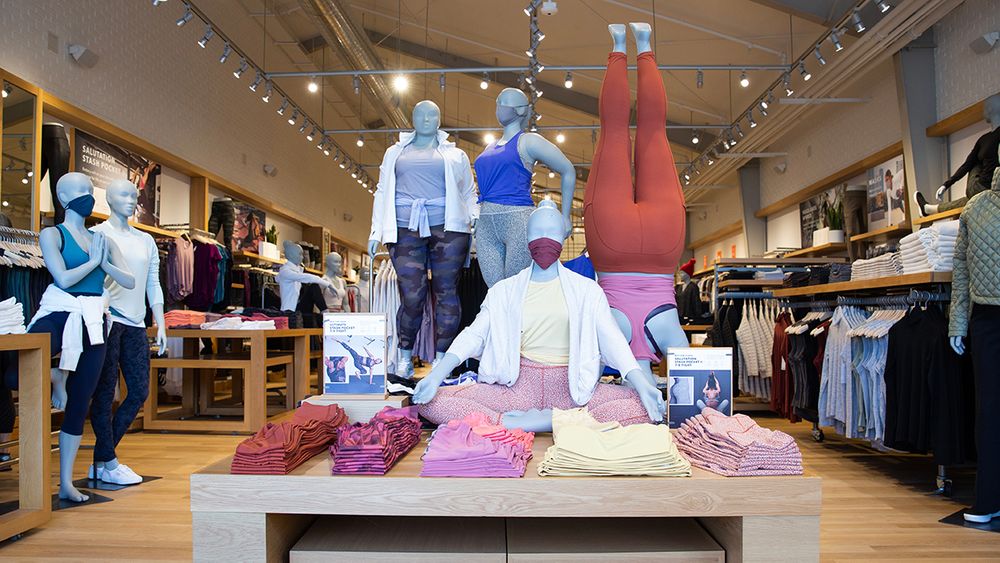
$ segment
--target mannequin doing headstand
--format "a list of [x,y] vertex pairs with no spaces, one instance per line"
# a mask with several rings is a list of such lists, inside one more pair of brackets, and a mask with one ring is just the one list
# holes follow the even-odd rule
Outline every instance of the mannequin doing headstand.
[[[558,260],[564,233],[563,218],[552,201],[543,201],[529,219],[527,239],[533,264],[515,276],[502,281],[491,288],[474,323],[459,334],[448,351],[427,376],[418,383],[412,400],[421,406],[421,415],[438,425],[479,411],[508,427],[537,431],[551,431],[553,407],[564,409],[586,405],[598,421],[614,420],[627,424],[662,420],[666,410],[659,390],[643,375],[620,331],[615,326],[605,297],[598,284],[565,268]],[[481,359],[478,384],[438,389],[442,382],[460,363],[473,356]],[[624,374],[634,389],[599,383],[602,360]]]

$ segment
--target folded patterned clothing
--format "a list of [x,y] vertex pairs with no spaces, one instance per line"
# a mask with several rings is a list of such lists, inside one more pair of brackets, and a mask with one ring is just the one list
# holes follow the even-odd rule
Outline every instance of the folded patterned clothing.
[[422,457],[424,464],[420,476],[441,477],[523,477],[528,462],[532,456],[534,434],[517,429],[512,430],[493,423],[485,414],[477,412],[439,427],[433,434],[426,450]]
[[693,465],[727,476],[746,476],[799,474],[803,473],[801,453],[793,438],[785,433],[762,428],[746,415],[727,416],[711,408],[706,408],[699,414],[682,423],[675,436],[678,448]]
[[253,436],[238,444],[231,466],[231,472],[235,474],[287,474],[306,461],[320,453],[335,439],[338,428],[347,422],[346,414],[338,405],[334,404],[321,406],[304,403],[294,412],[291,421],[276,423],[268,423]]
[[358,423],[340,428],[335,441],[329,449],[333,462],[332,473],[336,475],[345,474],[359,474],[384,475],[407,453],[420,441],[421,424],[418,419],[416,406],[401,408],[394,408],[386,406],[367,423]]

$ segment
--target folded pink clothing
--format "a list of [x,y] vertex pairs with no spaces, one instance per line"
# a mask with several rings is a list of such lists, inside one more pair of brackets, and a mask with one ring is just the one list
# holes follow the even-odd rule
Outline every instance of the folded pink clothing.
[[684,422],[674,435],[674,439],[680,452],[695,466],[727,476],[750,476],[799,474],[803,473],[801,453],[793,438],[787,434],[763,428],[744,415],[726,416],[710,408],[705,408],[701,413]]
[[528,462],[531,458],[534,434],[518,430],[510,430],[494,424],[483,413],[473,413],[463,419],[453,420],[437,429],[432,436],[427,449],[422,457],[424,462],[421,475],[431,477],[503,477],[512,478],[523,477]]
[[419,442],[421,425],[417,416],[417,407],[396,408],[385,407],[367,423],[360,423],[340,428],[335,442],[329,449],[333,462],[332,473],[337,475],[348,474],[369,474],[380,475],[384,474]]

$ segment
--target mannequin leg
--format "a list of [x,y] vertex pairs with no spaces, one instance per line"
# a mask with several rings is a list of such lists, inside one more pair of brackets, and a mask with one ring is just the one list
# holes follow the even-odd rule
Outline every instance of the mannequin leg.
[[648,319],[645,326],[647,342],[654,344],[665,355],[669,347],[688,347],[689,343],[686,335],[680,325],[677,309],[671,309],[654,315]]
[[521,372],[516,382],[510,387],[500,384],[479,383],[462,386],[440,387],[433,400],[419,407],[420,415],[435,424],[444,424],[451,420],[460,419],[474,412],[481,412],[495,422],[500,422],[502,414],[511,411],[526,411],[552,406],[544,403],[545,397],[542,376],[525,367],[523,362]]
[[486,202],[482,204],[481,211],[474,233],[477,257],[480,269],[487,287],[491,287],[496,283],[503,279],[506,249],[502,235],[502,206]]
[[552,432],[552,409],[531,409],[527,411],[512,411],[504,413],[501,417],[501,424],[508,429],[519,429],[529,432]]
[[65,432],[60,432],[58,441],[60,449],[60,479],[59,498],[76,502],[86,502],[90,497],[77,490],[72,482],[74,465],[79,448],[82,439],[82,435],[72,435]]
[[527,225],[534,207],[523,206],[516,208],[502,216],[504,221],[505,244],[506,252],[504,262],[504,279],[512,277],[531,265],[532,259],[528,248],[527,231]]
[[[95,445],[95,462],[99,463],[103,462],[113,471],[118,464],[115,450],[147,399],[149,391],[149,350],[145,330],[138,327],[131,327],[115,324],[112,329],[122,326],[122,336],[120,340],[120,349],[125,351],[121,354],[118,362],[127,387],[127,394],[118,406],[110,423],[110,436],[105,435],[104,439],[111,438],[111,442]],[[104,382],[104,373],[94,399],[95,404],[101,386]],[[111,355],[111,346],[109,342],[107,356]],[[92,426],[94,406],[92,404],[91,411]],[[104,366],[108,366],[109,362],[106,358]],[[117,373],[115,373],[115,383],[117,383]]]
[[974,512],[982,514],[1000,512],[1000,482],[996,479],[1000,472],[1000,451],[996,447],[996,418],[1000,403],[1000,332],[1000,306],[973,304],[969,330],[970,352],[972,356],[975,381],[976,403],[976,441],[978,456]]
[[95,472],[100,470],[106,462],[115,459],[114,448],[114,434],[112,428],[112,415],[115,390],[118,384],[119,368],[119,360],[122,349],[123,325],[115,322],[109,332],[106,342],[106,351],[105,358],[91,403],[90,420],[95,436],[95,444],[93,461]]
[[[60,435],[60,498],[71,500],[75,502],[82,502],[88,499],[73,486],[73,467],[83,431],[84,422],[103,366],[106,349],[106,344],[91,345],[88,337],[85,332],[83,352],[78,362],[77,369],[69,377],[67,383],[67,403]],[[60,337],[62,328],[60,326],[59,331]]]
[[458,333],[461,320],[461,306],[458,296],[458,280],[469,248],[470,238],[468,234],[444,231],[443,226],[432,228],[430,260],[432,274],[431,285],[436,299],[435,308],[435,344],[437,355],[442,354],[448,350]]
[[431,238],[421,239],[418,234],[407,229],[399,228],[396,243],[389,245],[390,257],[397,274],[400,288],[401,305],[397,315],[400,350],[412,351],[416,337],[423,319],[423,312],[428,290],[427,269],[428,249]]

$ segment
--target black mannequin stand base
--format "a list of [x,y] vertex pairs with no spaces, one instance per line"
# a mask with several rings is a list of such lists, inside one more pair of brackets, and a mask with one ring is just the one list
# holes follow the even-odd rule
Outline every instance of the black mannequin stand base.
[[940,520],[941,523],[960,526],[967,528],[991,532],[996,532],[1000,533],[1000,518],[995,518],[990,522],[981,524],[968,522],[964,520],[964,508]]

